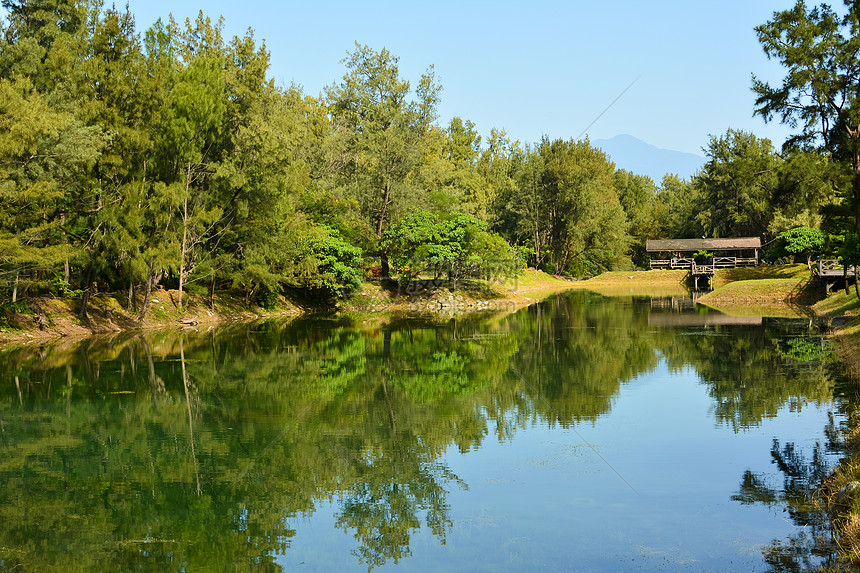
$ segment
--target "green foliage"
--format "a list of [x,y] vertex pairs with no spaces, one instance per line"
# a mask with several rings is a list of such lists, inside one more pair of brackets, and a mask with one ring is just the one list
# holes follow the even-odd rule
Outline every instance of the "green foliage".
[[658,200],[665,205],[665,209],[668,211],[665,237],[676,238],[698,238],[704,234],[704,230],[698,217],[703,201],[700,189],[690,181],[683,180],[675,175],[666,175],[663,179],[658,196]]
[[614,166],[602,151],[592,147],[588,141],[568,141],[544,139],[536,150],[527,149],[515,155],[515,175],[517,186],[500,197],[505,202],[500,207],[498,226],[508,240],[516,245],[528,245],[534,253],[533,264],[554,274],[592,274],[629,263],[626,256],[629,240],[627,233],[628,225],[623,208],[616,195]]
[[[421,78],[414,99],[409,99],[410,83],[400,77],[397,57],[384,49],[378,52],[356,43],[355,49],[344,61],[348,70],[340,84],[326,88],[334,128],[350,133],[343,146],[346,164],[340,174],[340,188],[345,196],[357,197],[361,215],[374,230],[379,241],[393,218],[408,207],[426,203],[428,197],[408,179],[422,160],[422,142],[435,118],[440,88],[435,82],[432,66]],[[388,262],[383,260],[384,273]]]
[[395,267],[402,269],[402,279],[407,283],[428,272],[436,279],[444,275],[449,278],[479,277],[483,278],[496,277],[501,272],[512,274],[518,270],[517,255],[501,237],[488,231],[487,224],[469,215],[459,213],[438,217],[424,211],[414,211],[409,213],[388,230],[382,243]]
[[833,350],[830,344],[818,339],[798,338],[787,339],[784,346],[780,346],[779,351],[782,356],[796,362],[811,362],[820,360],[831,355]]
[[702,172],[695,178],[694,183],[701,197],[700,211],[696,216],[706,235],[712,237],[752,237],[766,234],[773,215],[772,203],[778,184],[778,173],[781,163],[770,141],[742,131],[729,129],[723,137],[711,137],[706,153],[708,160]]
[[825,239],[824,234],[818,230],[805,227],[798,227],[784,232],[779,235],[779,239],[784,243],[783,247],[787,253],[796,254],[804,254],[819,251],[824,248]]
[[698,250],[693,254],[693,258],[695,259],[697,263],[703,263],[713,258],[715,254],[706,250]]
[[765,256],[766,260],[773,261],[787,257],[802,256],[806,258],[807,265],[811,268],[811,257],[815,254],[821,252],[825,246],[825,236],[822,231],[806,227],[797,227],[779,234],[773,247],[767,251]]
[[262,286],[256,293],[256,301],[259,306],[265,309],[271,310],[277,306],[279,299],[278,293]]
[[362,250],[349,244],[341,239],[338,232],[330,229],[322,229],[321,233],[303,239],[299,254],[302,259],[300,267],[307,270],[298,276],[303,288],[322,291],[327,297],[345,298],[352,291],[360,287],[363,276],[362,266],[363,260]]
[[779,118],[781,122],[799,130],[786,144],[787,148],[819,149],[832,165],[831,174],[823,180],[833,179],[840,172],[850,171],[851,184],[844,187],[846,208],[853,211],[850,216],[853,230],[860,233],[860,179],[856,176],[860,171],[860,143],[858,125],[860,118],[860,95],[855,84],[856,70],[860,61],[860,39],[856,33],[860,24],[860,7],[855,3],[846,2],[844,11],[834,11],[827,3],[808,7],[799,1],[791,9],[773,13],[772,19],[756,28],[758,39],[767,57],[777,61],[785,68],[785,77],[779,86],[775,88],[753,76],[753,90],[756,95],[755,112],[768,121]]
[[658,239],[664,237],[666,233],[670,211],[666,202],[658,200],[659,189],[649,177],[637,175],[620,169],[615,174],[615,186],[618,197],[624,211],[629,226],[630,242],[630,254],[634,263],[641,267],[647,267],[648,263],[645,248],[645,242],[649,239]]
[[18,301],[16,302],[6,302],[0,305],[0,312],[9,312],[27,314],[34,314],[34,311],[26,301]]

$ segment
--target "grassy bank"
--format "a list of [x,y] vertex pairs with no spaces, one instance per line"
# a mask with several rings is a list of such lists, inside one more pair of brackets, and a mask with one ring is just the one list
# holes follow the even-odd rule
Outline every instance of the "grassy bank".
[[[142,321],[137,320],[138,311],[134,308],[128,309],[127,297],[105,293],[91,297],[88,307],[88,321],[79,317],[80,299],[57,297],[42,297],[0,306],[0,344],[23,343],[67,336],[76,337],[127,330],[182,327],[180,320],[192,319],[199,324],[206,325],[243,320],[250,320],[264,316],[281,315],[299,315],[301,311],[300,307],[283,300],[277,307],[268,310],[249,303],[229,293],[220,293],[215,296],[214,311],[210,306],[209,298],[184,292],[182,311],[178,305],[178,291],[161,289],[154,291],[148,312]],[[43,328],[39,326],[40,315],[44,316]],[[136,303],[142,304],[142,296]]]
[[345,302],[339,306],[339,310],[350,312],[373,312],[377,311],[392,312],[433,312],[446,309],[454,311],[483,310],[508,310],[530,304],[555,292],[568,289],[577,283],[556,277],[540,271],[527,269],[518,277],[501,283],[488,281],[459,281],[455,283],[428,281],[419,281],[408,287],[392,282],[385,284],[378,282],[367,282]]
[[[137,321],[137,308],[127,309],[126,296],[103,293],[90,298],[88,321],[78,317],[80,299],[57,297],[44,297],[0,306],[0,344],[23,343],[65,336],[86,336],[97,333],[119,332],[125,330],[181,327],[180,319],[195,319],[199,324],[208,325],[227,322],[246,321],[268,316],[296,316],[308,310],[325,310],[305,303],[297,298],[291,300],[281,299],[274,308],[264,309],[229,293],[217,293],[213,310],[207,297],[184,293],[183,310],[178,307],[178,291],[158,290],[153,293],[152,305],[143,321]],[[402,288],[396,283],[367,282],[347,300],[329,309],[344,312],[434,312],[511,311],[545,297],[554,292],[570,288],[573,283],[539,271],[527,270],[519,277],[504,283],[481,281],[463,281],[455,284],[423,282],[410,289]],[[43,329],[38,325],[41,314],[44,318]]]
[[[763,266],[743,269],[719,269],[714,278],[714,290],[698,299],[701,303],[715,307],[721,306],[725,307],[732,306],[739,310],[744,307],[754,310],[765,304],[781,307],[788,305],[809,305],[817,300],[811,289],[809,269],[802,265]],[[573,288],[585,288],[608,296],[631,295],[656,296],[680,296],[689,295],[688,270],[649,270],[644,271],[608,272],[591,279],[572,283]]]
[[587,280],[573,282],[572,287],[586,289],[610,296],[636,295],[649,296],[680,296],[688,294],[689,290],[686,285],[685,279],[688,273],[683,270],[650,270],[648,271],[622,271],[608,272]]
[[808,267],[802,264],[795,265],[779,265],[732,269],[719,269],[714,276],[714,290],[697,299],[699,303],[724,313],[737,316],[754,315],[780,316],[790,317],[810,314],[808,309],[821,297],[822,292],[812,278]]

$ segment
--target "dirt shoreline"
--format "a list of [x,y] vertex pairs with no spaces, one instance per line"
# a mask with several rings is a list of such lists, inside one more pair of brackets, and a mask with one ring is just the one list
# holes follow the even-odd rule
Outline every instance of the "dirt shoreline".
[[[178,291],[161,289],[154,292],[151,306],[144,320],[138,322],[136,309],[127,309],[127,297],[113,293],[102,293],[91,297],[88,311],[89,321],[82,321],[78,315],[79,301],[71,298],[41,297],[26,300],[0,315],[0,349],[28,344],[49,342],[53,340],[131,331],[143,331],[191,326],[208,326],[278,317],[296,317],[311,313],[377,313],[412,314],[470,312],[511,312],[534,303],[548,296],[571,288],[572,282],[530,269],[515,281],[504,285],[461,285],[454,293],[445,288],[435,288],[416,293],[401,293],[395,288],[384,288],[378,283],[365,283],[349,300],[331,308],[318,308],[282,298],[274,309],[265,309],[226,293],[216,294],[213,311],[206,296],[184,293],[184,312],[177,307]],[[194,325],[187,325],[182,322],[191,320]],[[38,327],[42,315],[43,328]]]
[[[79,302],[69,298],[45,297],[32,300],[32,308],[41,309],[45,317],[43,330],[38,327],[39,315],[31,309],[0,315],[0,347],[43,341],[66,337],[85,337],[95,334],[183,327],[181,320],[194,319],[198,327],[275,317],[295,317],[312,312],[368,314],[440,314],[482,312],[508,313],[532,304],[553,294],[571,289],[585,289],[609,296],[685,296],[690,292],[685,284],[686,271],[629,271],[609,272],[587,280],[571,280],[529,269],[514,281],[506,284],[470,283],[460,284],[452,292],[447,286],[431,285],[427,288],[402,293],[396,286],[367,282],[348,300],[330,309],[310,307],[283,298],[275,309],[263,309],[228,293],[217,294],[213,311],[206,297],[185,293],[185,309],[182,313],[177,306],[178,291],[156,290],[146,319],[136,321],[136,310],[127,311],[127,297],[117,294],[100,294],[90,298],[89,324],[77,317]],[[850,303],[822,305],[816,303],[805,264],[787,266],[720,270],[715,278],[715,290],[701,297],[698,302],[727,314],[742,315],[765,312],[774,316],[813,316],[829,325],[834,318],[851,313]],[[850,324],[850,320],[841,322],[834,334],[845,324]],[[860,356],[856,368],[860,376]]]

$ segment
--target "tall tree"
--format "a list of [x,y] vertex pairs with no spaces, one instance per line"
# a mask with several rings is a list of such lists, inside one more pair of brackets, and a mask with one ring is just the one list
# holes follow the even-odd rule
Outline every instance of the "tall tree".
[[659,193],[659,198],[666,206],[668,210],[666,237],[681,238],[697,238],[702,236],[703,231],[701,224],[697,219],[701,203],[701,195],[697,187],[690,182],[674,174],[666,174],[663,179]]
[[616,195],[614,177],[615,168],[602,151],[591,146],[588,141],[550,141],[545,139],[538,150],[546,162],[541,181],[542,191],[545,197],[546,219],[549,233],[550,263],[555,273],[594,274],[610,268],[627,252],[627,225],[622,207]]
[[647,256],[645,250],[645,240],[650,239],[657,239],[665,235],[668,222],[669,210],[667,204],[658,198],[658,188],[650,177],[639,175],[624,170],[620,170],[615,173],[616,191],[628,221],[631,238],[630,253],[634,263],[641,266],[647,266]]
[[768,226],[773,215],[772,200],[777,187],[781,160],[776,154],[770,141],[739,130],[729,129],[723,137],[712,136],[706,150],[707,162],[703,170],[694,180],[694,184],[700,191],[702,202],[697,218],[708,236],[717,237],[760,236],[767,233]]
[[204,181],[214,170],[213,162],[218,159],[216,146],[224,113],[224,84],[220,62],[211,58],[202,56],[196,58],[184,69],[179,72],[171,93],[171,101],[161,138],[162,152],[167,160],[171,176],[174,200],[180,222],[179,241],[180,254],[178,267],[179,283],[179,307],[183,305],[183,288],[188,276],[197,263],[208,229],[214,225],[223,213],[223,209],[211,203],[204,192]]
[[767,57],[778,61],[787,71],[781,86],[773,87],[753,76],[753,90],[757,95],[755,111],[767,121],[779,117],[781,122],[800,130],[786,145],[822,149],[834,160],[849,163],[853,170],[850,198],[853,206],[855,232],[860,232],[860,32],[860,4],[845,0],[846,14],[840,15],[825,3],[808,9],[803,0],[798,0],[793,8],[775,13],[770,21],[755,28],[757,35]]
[[14,301],[19,281],[59,268],[71,255],[72,246],[64,241],[63,216],[67,202],[65,184],[97,157],[100,146],[99,131],[81,125],[71,114],[55,111],[48,105],[44,96],[37,94],[28,78],[0,79],[0,199],[0,281],[11,286]]
[[357,196],[363,217],[373,225],[380,247],[382,274],[388,276],[389,268],[387,256],[381,244],[384,233],[390,222],[393,207],[405,208],[404,201],[408,196],[407,177],[421,159],[419,139],[425,135],[435,119],[440,87],[436,84],[432,66],[421,78],[415,93],[416,99],[410,99],[410,83],[399,76],[398,58],[385,49],[377,52],[368,47],[356,44],[356,48],[344,61],[348,70],[340,84],[328,87],[326,93],[331,105],[331,114],[336,127],[348,133],[347,151],[349,155],[346,175],[352,182],[351,191]]

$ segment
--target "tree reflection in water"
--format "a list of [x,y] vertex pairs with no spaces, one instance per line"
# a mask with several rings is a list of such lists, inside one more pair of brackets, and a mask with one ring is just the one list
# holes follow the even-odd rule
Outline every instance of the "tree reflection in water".
[[[737,494],[731,498],[743,504],[762,504],[784,513],[797,528],[787,539],[773,541],[763,548],[763,555],[771,570],[780,572],[841,571],[837,558],[837,547],[828,518],[816,502],[818,486],[829,475],[833,468],[824,455],[824,450],[832,448],[834,443],[823,446],[817,442],[809,459],[790,442],[780,447],[779,441],[774,439],[771,451],[772,462],[778,468],[783,480],[782,485],[770,485],[767,477],[747,470],[744,474]],[[835,435],[835,428],[831,418],[829,432],[831,436]]]
[[[409,557],[413,536],[425,527],[440,544],[446,544],[453,527],[448,492],[468,487],[445,463],[445,453],[451,446],[465,453],[479,448],[490,436],[504,443],[529,425],[572,427],[608,415],[622,387],[665,362],[672,371],[693,367],[713,399],[716,419],[737,432],[760,423],[787,405],[794,410],[831,400],[833,384],[827,368],[811,361],[813,344],[784,344],[785,328],[716,325],[701,334],[687,326],[649,328],[650,300],[610,299],[579,291],[498,319],[390,320],[379,326],[364,326],[345,318],[273,322],[215,330],[202,336],[169,331],[0,352],[0,434],[5,454],[0,466],[4,486],[0,491],[0,568],[51,571],[124,570],[279,569],[275,558],[289,550],[297,531],[287,522],[314,513],[321,503],[335,503],[335,525],[356,539],[355,557],[370,570]],[[808,504],[811,490],[827,469],[820,447],[807,462],[792,444],[774,444],[772,456],[785,478],[782,488],[748,471],[735,500],[781,508],[800,529],[793,539],[768,546],[765,557],[775,570],[796,570],[828,560],[826,521]]]

